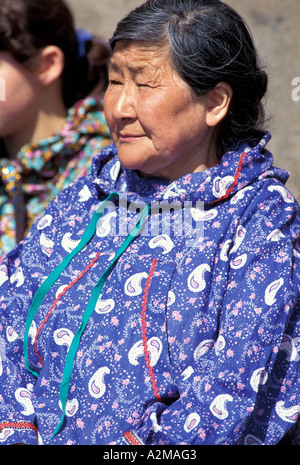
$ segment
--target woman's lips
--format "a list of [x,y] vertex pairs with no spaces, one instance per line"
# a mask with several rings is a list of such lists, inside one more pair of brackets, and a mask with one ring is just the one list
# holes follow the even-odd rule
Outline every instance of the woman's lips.
[[128,134],[119,134],[118,138],[119,140],[119,142],[129,142],[134,141],[143,137],[142,135]]

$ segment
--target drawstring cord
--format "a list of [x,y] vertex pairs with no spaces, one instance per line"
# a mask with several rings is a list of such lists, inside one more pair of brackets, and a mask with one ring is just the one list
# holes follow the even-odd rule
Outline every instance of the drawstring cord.
[[[62,382],[60,386],[60,400],[63,413],[60,421],[53,434],[53,436],[57,435],[61,430],[63,426],[66,414],[65,413],[70,381],[72,373],[74,360],[80,343],[81,337],[92,314],[94,312],[95,306],[107,279],[114,266],[120,257],[126,250],[134,239],[139,233],[145,219],[149,213],[150,208],[147,204],[140,215],[139,219],[134,227],[129,233],[116,253],[114,258],[108,267],[103,273],[93,289],[88,303],[83,315],[80,326],[74,336],[67,354],[63,374]],[[113,192],[103,201],[94,214],[90,223],[84,232],[81,241],[73,251],[68,255],[64,259],[54,270],[42,284],[36,293],[28,313],[25,326],[24,345],[24,350],[25,366],[37,379],[39,375],[38,372],[30,368],[28,358],[28,351],[29,331],[34,318],[43,300],[47,293],[74,257],[77,254],[83,249],[95,234],[97,223],[102,216],[109,201],[119,197],[118,192]]]

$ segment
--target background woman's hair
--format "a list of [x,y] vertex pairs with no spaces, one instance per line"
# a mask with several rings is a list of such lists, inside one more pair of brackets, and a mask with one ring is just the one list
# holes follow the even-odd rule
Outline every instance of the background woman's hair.
[[147,41],[161,45],[169,44],[171,62],[178,74],[185,80],[196,95],[200,96],[210,91],[220,82],[227,82],[233,88],[233,96],[229,111],[227,115],[221,124],[218,136],[218,152],[219,156],[232,149],[243,139],[250,141],[257,139],[265,121],[264,107],[261,101],[267,90],[268,80],[267,74],[260,67],[257,53],[251,33],[244,21],[236,11],[220,0],[149,0],[131,12],[122,20],[118,24],[115,32],[110,41],[112,49],[118,41],[130,40],[135,41]]
[[33,68],[37,65],[40,51],[45,47],[51,45],[56,45],[63,51],[65,59],[64,71],[62,75],[63,89],[63,98],[66,106],[70,107],[78,100],[85,97],[97,87],[97,92],[103,92],[108,85],[106,64],[110,54],[109,47],[96,37],[86,42],[86,56],[78,58],[78,46],[72,13],[63,0],[51,0],[50,2],[43,0],[0,0],[0,51],[5,51],[11,54],[16,61],[28,68]]

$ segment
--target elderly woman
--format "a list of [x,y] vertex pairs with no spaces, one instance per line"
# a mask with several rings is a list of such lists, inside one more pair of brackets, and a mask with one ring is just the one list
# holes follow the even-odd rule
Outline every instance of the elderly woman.
[[271,135],[262,131],[263,117],[262,99],[267,89],[267,76],[260,68],[251,36],[244,22],[236,12],[219,0],[148,0],[120,22],[111,41],[112,55],[109,67],[109,86],[105,99],[105,114],[114,142],[93,160],[91,175],[78,180],[55,199],[32,229],[29,237],[8,254],[0,269],[1,333],[0,436],[2,443],[51,444],[200,444],[277,444],[295,426],[300,408],[298,374],[299,362],[299,288],[300,284],[299,211],[296,201],[284,186],[288,173],[274,167],[272,156],[265,147]]

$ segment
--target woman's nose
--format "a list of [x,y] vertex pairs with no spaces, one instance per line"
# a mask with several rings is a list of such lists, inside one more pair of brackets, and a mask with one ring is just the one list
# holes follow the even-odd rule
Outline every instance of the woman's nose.
[[133,91],[125,86],[121,86],[121,87],[115,100],[113,111],[113,115],[116,120],[135,119],[136,115],[135,110],[135,101]]

